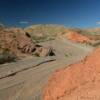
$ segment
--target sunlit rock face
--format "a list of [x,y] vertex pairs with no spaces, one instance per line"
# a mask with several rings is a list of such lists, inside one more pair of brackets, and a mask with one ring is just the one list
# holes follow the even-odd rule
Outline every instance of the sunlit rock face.
[[50,50],[50,48],[48,47],[39,46],[42,48],[40,49],[36,43],[33,43],[33,42],[30,35],[26,32],[23,30],[19,28],[6,28],[1,30],[0,31],[0,44],[2,51],[7,50],[5,51],[9,51],[18,57],[25,55],[23,54],[28,54],[32,55],[32,54],[36,55],[37,52],[35,51],[38,51],[38,56],[49,56]]
[[87,37],[76,32],[73,31],[71,32],[71,31],[67,33],[69,34],[66,34],[66,38],[74,42],[84,43],[85,41],[86,43],[90,42],[90,39]]
[[66,68],[58,70],[52,75],[48,82],[43,91],[43,100],[99,100],[100,98],[100,48],[97,49],[83,60],[83,61],[80,62],[66,67]]

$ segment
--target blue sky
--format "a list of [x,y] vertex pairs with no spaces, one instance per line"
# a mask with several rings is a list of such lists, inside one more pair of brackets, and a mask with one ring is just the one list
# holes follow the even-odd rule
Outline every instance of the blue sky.
[[7,24],[7,25],[23,27],[26,26],[33,24],[57,24],[64,25],[70,27],[79,27],[83,28],[90,27],[99,27],[100,25],[100,23],[97,24],[96,22],[100,22],[100,0],[0,0],[0,22],[3,23]]

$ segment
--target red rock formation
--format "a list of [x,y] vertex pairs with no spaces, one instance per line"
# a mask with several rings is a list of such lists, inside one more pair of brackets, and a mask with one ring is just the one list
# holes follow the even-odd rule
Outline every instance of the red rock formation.
[[28,46],[28,47],[33,48],[34,48],[35,44],[33,44],[31,38],[28,38],[25,34],[25,33],[22,29],[16,28],[13,28],[9,29],[5,29],[1,31],[0,32],[0,41],[1,47],[5,49],[5,48],[12,52],[13,53],[18,56],[21,54],[21,49],[22,49]]
[[41,51],[40,48],[36,45],[38,44],[33,43],[33,42],[28,33],[25,33],[22,29],[16,28],[10,28],[8,29],[4,29],[0,31],[0,51],[1,49],[3,50],[7,50],[9,51],[18,57],[25,55],[24,56],[26,55],[24,54],[29,54],[33,55],[32,54],[36,55],[37,52],[35,51],[38,51],[38,56],[49,56],[50,52],[49,51],[50,48],[46,47],[46,48],[42,46],[41,47]]
[[68,39],[74,42],[78,42],[82,43],[87,42],[87,43],[91,41],[90,40],[89,38],[78,33],[73,31],[69,31],[71,32],[66,33],[67,39]]
[[68,66],[66,68],[62,69],[59,70],[54,73],[50,79],[48,83],[44,89],[43,94],[43,100],[100,100],[100,48],[99,48],[95,50],[91,55],[87,57],[82,61],[79,63]]

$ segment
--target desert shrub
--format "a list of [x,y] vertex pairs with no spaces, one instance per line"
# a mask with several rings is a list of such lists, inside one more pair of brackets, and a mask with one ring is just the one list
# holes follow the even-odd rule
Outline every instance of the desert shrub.
[[16,56],[14,54],[10,53],[8,49],[3,50],[0,54],[0,64],[3,64],[7,62],[11,62],[16,60]]

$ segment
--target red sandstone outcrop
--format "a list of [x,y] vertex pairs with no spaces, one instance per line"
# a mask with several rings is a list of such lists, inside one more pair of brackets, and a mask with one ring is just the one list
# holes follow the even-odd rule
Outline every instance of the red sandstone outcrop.
[[74,42],[78,42],[82,43],[86,42],[86,43],[90,42],[90,39],[87,37],[76,32],[72,31],[71,31],[66,34],[66,38]]
[[24,51],[28,52],[27,51],[27,46],[29,48],[30,46],[30,49],[34,48],[35,44],[33,44],[31,38],[28,38],[25,34],[25,33],[22,29],[16,28],[12,28],[10,29],[5,29],[1,31],[0,32],[0,40],[1,48],[4,49],[8,50],[14,54],[18,56],[20,56],[21,53],[22,55],[22,49],[26,49]]
[[51,77],[48,83],[45,87],[43,91],[43,100],[100,100],[100,48],[97,49],[91,54],[82,61],[79,63],[74,64],[66,67],[67,68],[61,69],[59,70],[54,73]]

